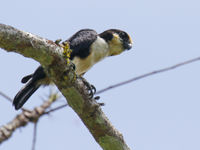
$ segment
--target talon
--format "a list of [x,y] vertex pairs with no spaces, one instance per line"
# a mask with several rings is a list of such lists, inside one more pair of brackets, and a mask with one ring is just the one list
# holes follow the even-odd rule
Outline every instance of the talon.
[[94,95],[93,90],[91,87],[91,85],[85,85],[88,86],[89,96],[90,99],[92,99]]
[[94,94],[96,93],[96,89],[94,85],[90,85],[93,91],[93,95]]
[[83,82],[86,87],[86,88],[88,91],[88,95],[90,99],[93,98],[94,95],[96,91],[96,88],[92,85],[91,85],[86,81],[87,80],[81,77],[78,78],[81,78]]
[[94,97],[95,100],[99,100],[100,98],[100,96],[98,96]]
[[105,103],[98,103],[100,107],[101,106],[105,106]]

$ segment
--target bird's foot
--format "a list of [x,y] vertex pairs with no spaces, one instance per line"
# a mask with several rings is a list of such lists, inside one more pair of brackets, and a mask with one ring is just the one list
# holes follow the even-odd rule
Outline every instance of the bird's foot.
[[[100,99],[100,96],[96,96],[93,98],[97,101]],[[100,105],[98,106],[105,106],[105,103],[102,103],[96,102]]]
[[[79,77],[83,82],[86,87],[87,91],[88,91],[88,95],[90,99],[93,98],[94,94],[96,93],[96,89],[94,85],[92,85],[88,82],[86,81],[87,80],[82,77]],[[99,99],[98,97],[97,100]]]
[[[93,97],[95,101],[98,101],[100,98],[100,96],[95,96],[94,98],[95,93],[96,93],[96,89],[94,85],[92,85],[88,82],[87,82],[85,78],[81,77],[77,77],[79,78],[83,81],[84,85],[85,85],[88,92],[88,95],[91,100]],[[104,106],[105,104],[106,103],[101,103],[97,102],[99,106]]]

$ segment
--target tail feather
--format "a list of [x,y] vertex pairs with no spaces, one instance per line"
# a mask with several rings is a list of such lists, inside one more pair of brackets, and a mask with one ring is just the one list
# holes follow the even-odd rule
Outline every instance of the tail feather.
[[13,104],[16,110],[20,109],[32,94],[38,89],[40,85],[37,85],[33,79],[32,79],[18,92],[13,101]]
[[28,75],[23,78],[22,78],[21,82],[26,84],[17,94],[14,98],[13,103],[14,106],[16,110],[20,109],[33,93],[39,88],[42,83],[43,82],[39,83],[44,79],[45,81],[46,75],[42,67],[43,66],[39,66],[33,74]]
[[22,78],[21,82],[24,83],[25,83],[33,77],[33,74],[29,74],[31,75],[28,75]]

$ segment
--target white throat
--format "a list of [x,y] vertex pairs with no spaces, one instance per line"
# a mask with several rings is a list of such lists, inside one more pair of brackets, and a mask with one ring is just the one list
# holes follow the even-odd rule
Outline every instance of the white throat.
[[109,48],[108,50],[109,47],[106,41],[102,38],[98,36],[97,37],[97,38],[95,42],[91,45],[91,50],[94,60],[93,59],[94,63],[95,63],[99,61],[107,56],[108,56],[109,52]]

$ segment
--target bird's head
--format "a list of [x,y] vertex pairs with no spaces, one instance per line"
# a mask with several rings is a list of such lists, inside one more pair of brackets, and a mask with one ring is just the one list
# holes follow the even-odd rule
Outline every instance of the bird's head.
[[102,33],[98,35],[105,40],[108,44],[109,48],[109,56],[117,55],[121,53],[126,50],[130,50],[132,47],[132,40],[130,36],[125,32],[121,30],[115,29],[110,29],[105,31]]

